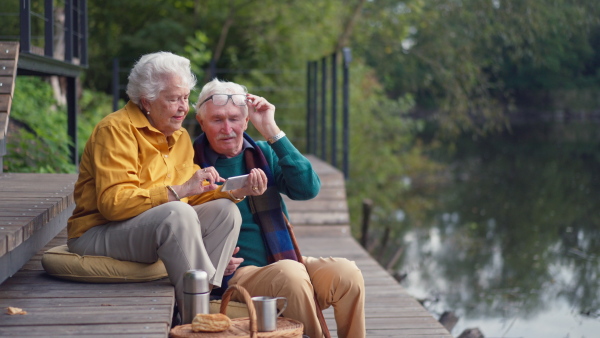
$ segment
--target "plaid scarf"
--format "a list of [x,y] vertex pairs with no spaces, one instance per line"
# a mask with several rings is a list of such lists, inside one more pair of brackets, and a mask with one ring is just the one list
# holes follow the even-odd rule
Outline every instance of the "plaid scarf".
[[[259,168],[264,171],[268,180],[267,189],[261,196],[249,196],[247,197],[254,220],[261,227],[263,235],[267,248],[269,263],[284,259],[298,260],[291,237],[287,228],[281,205],[282,201],[271,169],[262,151],[250,136],[244,133],[243,138],[253,146],[253,148],[248,147],[244,151],[244,157],[247,174],[254,168]],[[203,133],[195,140],[194,145],[195,154],[194,158],[194,162],[202,167],[207,167],[215,164],[209,163],[205,154],[205,149],[209,144],[205,134]]]

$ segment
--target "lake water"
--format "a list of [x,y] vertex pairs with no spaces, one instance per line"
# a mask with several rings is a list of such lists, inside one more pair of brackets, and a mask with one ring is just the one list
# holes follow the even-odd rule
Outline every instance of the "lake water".
[[411,294],[421,301],[437,318],[445,311],[453,311],[460,319],[451,334],[457,336],[467,328],[479,328],[486,337],[600,337],[600,125],[595,123],[539,123],[532,125],[513,126],[511,132],[484,138],[467,137],[458,142],[454,153],[437,157],[448,166],[446,183],[437,190],[435,208],[421,219],[412,219],[409,214],[401,223],[402,229],[393,245],[405,247],[397,270],[406,276],[400,284]]

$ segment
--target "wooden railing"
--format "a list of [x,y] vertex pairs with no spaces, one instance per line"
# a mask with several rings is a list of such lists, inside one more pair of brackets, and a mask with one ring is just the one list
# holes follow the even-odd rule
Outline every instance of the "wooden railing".
[[[341,169],[347,180],[349,176],[349,66],[351,59],[351,52],[350,48],[343,48],[342,53],[342,60],[341,64],[342,74],[342,111],[341,118],[338,117],[338,75],[337,71],[340,66],[338,60],[338,53],[334,53],[319,60],[307,62],[307,114],[306,127],[307,147],[306,152],[314,155],[336,167]],[[338,144],[338,130],[340,126],[342,131],[341,142],[341,165],[337,164],[340,150]],[[330,74],[328,70],[328,62],[330,62]],[[331,104],[328,109],[328,99]]]
[[19,42],[0,42],[0,174],[3,170],[3,158],[6,154],[6,136],[8,129],[9,116],[14,92],[14,86],[16,74],[19,52]]
[[[44,0],[44,13],[38,13],[32,10],[31,4],[31,0],[20,0],[20,31],[21,53],[41,54],[46,57],[56,59],[54,42],[55,34],[55,9],[53,0]],[[59,29],[64,30],[64,54],[63,61],[85,67],[88,63],[87,48],[87,0],[64,0],[64,25],[58,25]],[[44,44],[43,48],[36,46],[32,43],[32,17],[42,18],[44,25]]]

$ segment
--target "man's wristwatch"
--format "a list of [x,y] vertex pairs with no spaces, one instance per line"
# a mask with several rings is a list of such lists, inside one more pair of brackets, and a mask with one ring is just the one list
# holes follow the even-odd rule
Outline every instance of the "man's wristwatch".
[[281,131],[280,132],[273,136],[267,140],[269,144],[272,144],[284,137],[286,135],[285,132]]

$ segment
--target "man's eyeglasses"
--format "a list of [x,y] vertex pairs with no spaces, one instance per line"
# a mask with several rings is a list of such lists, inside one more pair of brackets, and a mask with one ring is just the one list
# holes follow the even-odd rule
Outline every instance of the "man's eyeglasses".
[[203,101],[198,107],[199,107],[207,101],[212,99],[214,105],[219,106],[225,106],[230,98],[234,105],[241,106],[246,106],[247,99],[245,94],[213,94]]

